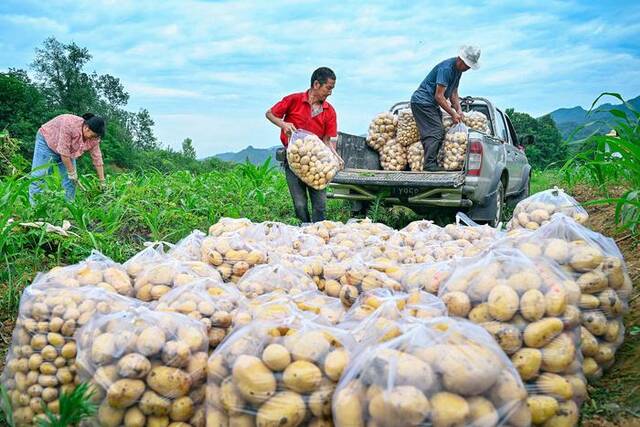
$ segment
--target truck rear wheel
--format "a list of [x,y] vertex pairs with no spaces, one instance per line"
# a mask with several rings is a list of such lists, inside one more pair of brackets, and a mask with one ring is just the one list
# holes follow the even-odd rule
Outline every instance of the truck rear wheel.
[[497,186],[495,195],[492,198],[490,202],[494,204],[494,217],[488,223],[491,227],[495,227],[501,222],[504,210],[504,185],[501,179]]

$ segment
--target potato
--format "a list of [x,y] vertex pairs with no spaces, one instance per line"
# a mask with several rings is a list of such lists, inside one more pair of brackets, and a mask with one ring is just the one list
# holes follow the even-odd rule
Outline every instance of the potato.
[[523,335],[525,344],[529,347],[536,348],[540,348],[546,345],[562,332],[563,328],[563,324],[561,320],[557,318],[547,318],[531,323],[526,327]]
[[432,414],[431,412],[432,422],[434,427],[446,427],[463,424],[470,413],[469,405],[465,399],[455,394],[447,392],[439,392],[434,395],[431,400]]
[[589,332],[596,336],[600,336],[605,334],[607,330],[607,321],[606,317],[602,312],[598,311],[582,311],[582,323]]
[[331,417],[332,414],[331,409],[333,395],[335,388],[335,384],[328,382],[323,384],[315,391],[310,395],[307,401],[308,406],[312,414],[317,417]]
[[542,361],[542,353],[540,350],[531,348],[522,348],[511,356],[512,361],[514,366],[518,371],[523,381],[534,379],[538,376]]
[[277,393],[268,399],[265,403],[261,405],[256,417],[256,425],[259,427],[294,427],[300,425],[305,418],[306,410],[305,404],[301,396],[291,391],[283,391]]
[[481,325],[489,332],[504,351],[508,354],[512,354],[518,351],[522,346],[522,334],[516,326],[506,323],[492,321]]
[[194,414],[195,409],[193,401],[189,397],[185,396],[177,399],[172,402],[169,416],[171,420],[176,421],[188,421]]
[[287,348],[279,344],[271,344],[265,348],[262,354],[262,359],[265,365],[270,369],[274,371],[281,371],[285,369],[291,362],[291,356]]
[[579,272],[587,272],[595,269],[604,261],[604,256],[600,250],[592,246],[584,245],[579,247],[574,245],[574,251],[569,261],[569,265],[575,270]]
[[555,415],[554,415],[544,423],[545,427],[569,427],[577,425],[579,418],[579,409],[574,401],[567,401],[559,404]]
[[99,406],[97,416],[98,421],[101,426],[108,427],[119,427],[124,419],[125,413],[125,409],[117,409],[112,407],[105,401]]
[[568,335],[563,333],[556,338],[542,349],[542,369],[545,371],[559,373],[564,372],[576,358],[576,348],[572,338]]
[[327,377],[333,381],[337,382],[340,378],[349,361],[349,355],[347,351],[343,348],[339,348],[327,354],[324,363],[324,372]]
[[422,392],[416,388],[411,386],[398,386],[390,390],[377,394],[369,403],[369,412],[374,422],[384,425],[419,425],[426,418],[430,411],[430,406],[429,402]]
[[545,373],[540,375],[536,382],[536,385],[543,394],[549,395],[564,400],[570,400],[573,396],[573,388],[567,379],[559,375],[551,373]]
[[363,417],[363,413],[364,409],[362,405],[361,397],[362,391],[362,385],[356,381],[353,381],[344,388],[337,391],[334,395],[333,415],[335,424],[339,426],[365,427],[365,423]]
[[130,407],[140,399],[145,390],[145,383],[139,380],[121,379],[110,385],[107,391],[107,402],[112,408],[119,409],[124,409]]
[[318,361],[324,357],[329,350],[330,345],[325,336],[321,331],[311,331],[303,333],[296,334],[285,340],[286,346],[290,350],[292,358],[295,361],[301,360],[305,361],[314,362]]
[[148,415],[154,415],[159,416],[168,415],[170,411],[171,406],[171,402],[167,399],[160,396],[153,391],[147,390],[143,394],[139,403],[139,407],[143,414]]
[[147,418],[147,427],[168,427],[170,422],[169,418],[166,416],[150,416],[148,417]]
[[532,289],[525,292],[520,299],[520,312],[525,319],[531,322],[539,321],[544,316],[546,308],[545,295],[537,289]]
[[298,360],[290,364],[283,372],[283,384],[289,389],[302,394],[312,392],[316,390],[320,384],[322,379],[322,373],[317,366],[310,362],[302,360]]
[[137,351],[144,356],[153,356],[162,350],[165,344],[166,339],[164,330],[162,328],[155,326],[149,326],[142,331],[138,336],[136,343]]
[[273,374],[263,362],[257,357],[242,354],[236,360],[232,369],[232,375],[234,383],[243,397],[248,401],[254,404],[259,404],[264,402],[275,394],[276,388],[276,380]]
[[126,412],[124,416],[124,427],[145,427],[146,418],[142,411],[137,407],[130,407]]
[[546,316],[551,317],[560,316],[564,313],[567,306],[568,300],[568,295],[563,286],[552,286],[545,294],[545,298]]
[[121,377],[138,379],[146,376],[151,368],[151,364],[147,358],[137,353],[132,353],[125,356],[118,361],[118,373]]
[[518,294],[513,289],[506,285],[496,285],[491,291],[488,298],[489,312],[494,319],[501,321],[509,321],[515,314],[519,307],[519,301]]
[[470,421],[473,422],[474,427],[491,427],[499,424],[499,417],[495,407],[490,400],[480,396],[468,398],[467,401],[470,411]]
[[483,303],[478,305],[471,310],[468,315],[469,320],[477,324],[494,321],[491,315],[489,311],[489,307],[487,303]]
[[448,312],[450,316],[465,317],[467,316],[471,308],[471,304],[469,298],[466,293],[454,291],[445,294],[442,298],[443,301],[447,307]]
[[91,349],[91,357],[94,363],[99,364],[97,365],[108,364],[112,360],[116,352],[117,340],[116,335],[109,333],[104,333],[94,339]]
[[556,414],[559,406],[558,402],[554,397],[542,395],[534,395],[527,398],[527,405],[531,413],[532,422],[535,424],[543,424],[550,418]]
[[151,369],[145,380],[150,388],[161,396],[169,398],[176,398],[184,396],[188,393],[192,383],[191,377],[183,371],[177,368],[162,366],[158,366]]

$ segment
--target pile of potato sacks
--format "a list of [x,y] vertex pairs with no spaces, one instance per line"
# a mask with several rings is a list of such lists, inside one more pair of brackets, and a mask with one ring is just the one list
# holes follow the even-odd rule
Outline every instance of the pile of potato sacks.
[[196,231],[175,245],[155,242],[121,265],[96,252],[83,261],[42,274],[24,291],[2,379],[18,426],[37,425],[46,410],[60,412],[60,394],[72,391],[80,382],[90,382],[98,409],[92,423],[104,426],[337,426],[464,426],[576,426],[587,382],[599,378],[612,363],[625,334],[622,319],[633,286],[616,243],[578,223],[583,210],[573,200],[567,208],[567,194],[535,195],[521,202],[515,211],[529,215],[542,208],[550,216],[536,227],[514,228],[506,232],[476,224],[460,215],[461,222],[440,227],[429,221],[415,221],[400,231],[368,220],[329,221],[298,227],[275,222],[253,223],[247,219],[222,218],[205,233]]

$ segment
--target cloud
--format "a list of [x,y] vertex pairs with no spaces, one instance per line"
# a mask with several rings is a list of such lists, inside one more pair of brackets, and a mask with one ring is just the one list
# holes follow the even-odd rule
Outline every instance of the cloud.
[[199,98],[204,95],[201,93],[189,90],[184,90],[173,88],[163,87],[148,85],[137,83],[130,83],[126,85],[128,91],[135,95],[150,97],[182,98]]
[[7,22],[25,29],[25,27],[36,28],[40,30],[44,30],[57,33],[67,33],[69,28],[65,25],[51,18],[39,16],[30,16],[19,14],[9,14],[7,15],[1,15],[0,20]]

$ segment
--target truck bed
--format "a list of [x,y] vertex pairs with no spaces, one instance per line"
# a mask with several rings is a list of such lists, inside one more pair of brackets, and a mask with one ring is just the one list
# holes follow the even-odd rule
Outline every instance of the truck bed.
[[368,185],[396,187],[399,186],[406,186],[423,188],[444,187],[451,187],[455,188],[461,186],[464,182],[464,171],[429,172],[395,171],[375,170],[347,168],[337,173],[332,182],[339,184]]
[[436,187],[447,188],[456,188],[461,186],[465,179],[463,171],[430,172],[422,171],[418,172],[408,171],[388,171],[382,170],[377,153],[367,145],[364,137],[339,132],[337,151],[346,162],[345,169],[337,173],[332,182],[336,184],[352,184],[350,185],[425,188],[432,188]]

